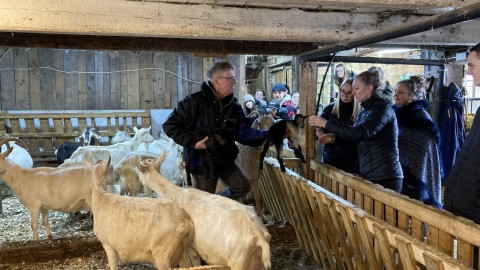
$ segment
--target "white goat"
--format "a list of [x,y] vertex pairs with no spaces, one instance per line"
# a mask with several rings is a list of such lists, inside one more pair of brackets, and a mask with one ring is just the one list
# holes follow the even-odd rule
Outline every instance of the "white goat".
[[[150,198],[127,197],[106,193],[104,189],[105,174],[112,168],[109,166],[110,158],[106,163],[102,162],[93,167],[93,187],[92,212],[94,216],[94,233],[102,244],[106,252],[111,270],[118,270],[118,259],[133,262],[143,262],[154,263],[158,270],[166,270],[175,267],[181,260],[185,252],[190,248],[194,233],[193,223],[185,211],[169,201]],[[189,266],[188,263],[181,266]]]
[[111,156],[111,163],[114,165],[118,164],[122,158],[132,151],[136,151],[138,147],[141,143],[150,143],[154,141],[153,137],[151,136],[150,131],[151,127],[147,128],[142,128],[140,129],[134,128],[135,132],[135,136],[130,140],[112,145],[104,146],[89,146],[79,147],[72,155],[70,159],[65,160],[65,162],[59,166],[63,167],[67,167],[76,164],[85,164],[85,162],[91,160],[85,160],[85,156],[87,152],[91,153],[93,157],[93,165],[99,160],[106,160]]
[[[262,150],[262,146],[256,147],[251,147],[246,145],[238,144],[239,152],[235,162],[250,183],[251,187],[251,191],[255,200],[255,208],[258,215],[264,220],[261,194],[259,184],[259,179],[261,174],[261,170],[258,167]],[[253,122],[252,127],[260,130],[268,130],[275,122],[274,118],[270,115],[262,115]]]
[[137,170],[133,163],[133,159],[136,158],[142,160],[149,158],[152,159],[157,159],[159,156],[152,153],[135,151],[130,153],[122,159],[119,163],[115,165],[113,169],[115,173],[119,175],[118,181],[120,188],[120,195],[129,195],[135,197],[143,188],[145,197],[152,197],[152,191],[149,187],[144,187],[142,183],[139,181],[138,176]]
[[149,152],[154,154],[158,157],[162,154],[164,150],[167,152],[167,156],[162,164],[160,173],[171,182],[178,186],[182,186],[186,180],[185,173],[185,168],[183,160],[183,147],[175,143],[173,139],[170,138],[162,133],[159,140],[154,140],[151,144],[143,143],[138,147],[137,151],[142,151]]
[[144,185],[148,186],[157,193],[158,197],[172,200],[189,213],[195,227],[195,235],[192,247],[206,263],[216,265],[227,265],[233,270],[258,270],[271,269],[270,252],[269,242],[271,237],[267,230],[252,208],[225,197],[201,191],[197,189],[177,187],[164,178],[159,172],[160,166],[165,157],[165,152],[156,161],[145,160],[140,163],[136,159],[134,162],[139,170],[139,179]]
[[[7,150],[7,145],[2,145],[7,142],[12,149],[11,154],[6,158],[23,168],[33,168],[33,160],[31,156],[28,152],[28,148],[25,143],[21,140],[17,138],[10,138],[9,139],[7,135],[5,139],[1,139],[0,144],[0,152],[3,152]],[[2,206],[3,196],[0,191],[0,216],[3,216],[3,204]],[[1,176],[0,178],[0,184],[4,182]],[[19,142],[22,146],[18,145]]]
[[112,138],[111,143],[114,144],[123,142],[131,140],[133,138],[127,133],[131,131],[128,128],[124,131],[122,131],[117,129],[116,131],[117,131],[115,135]]
[[[75,212],[85,209],[91,209],[91,170],[85,166],[74,166],[66,168],[36,167],[38,168],[24,169],[5,158],[12,152],[12,147],[5,152],[0,154],[0,177],[2,177],[20,201],[28,210],[31,216],[31,226],[34,240],[38,240],[38,223],[40,212],[42,215],[42,219],[46,232],[46,238],[49,239],[51,234],[48,219],[48,210],[52,210],[64,212]],[[115,176],[113,173],[107,177],[110,181],[114,181]]]

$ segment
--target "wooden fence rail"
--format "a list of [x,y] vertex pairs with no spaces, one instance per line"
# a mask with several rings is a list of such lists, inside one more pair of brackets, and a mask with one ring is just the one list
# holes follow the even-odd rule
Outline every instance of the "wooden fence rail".
[[448,212],[422,203],[357,177],[339,170],[327,164],[311,161],[311,167],[315,172],[314,182],[340,197],[393,226],[439,250],[455,258],[463,264],[478,269],[480,266],[478,261],[480,241],[480,226],[469,220],[452,214]]
[[284,217],[294,226],[299,244],[320,263],[326,269],[472,269],[462,260],[456,260],[449,255],[395,226],[391,222],[378,217],[312,182],[289,170],[285,173],[281,173],[277,161],[270,157],[265,160],[265,167],[261,182],[261,189],[265,199],[265,206],[277,216]]
[[60,145],[67,141],[71,142],[75,142],[75,138],[82,134],[84,129],[96,128],[101,136],[106,140],[105,144],[111,144],[111,139],[116,133],[116,129],[123,130],[136,128],[149,127],[151,124],[150,110],[120,110],[118,111],[42,111],[32,112],[20,111],[0,111],[0,136],[4,136],[17,137],[25,142],[34,161],[45,161],[56,160],[54,152]]

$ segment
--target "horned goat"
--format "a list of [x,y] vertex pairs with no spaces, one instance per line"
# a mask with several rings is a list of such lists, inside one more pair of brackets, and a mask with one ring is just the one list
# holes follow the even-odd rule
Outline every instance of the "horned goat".
[[259,167],[261,169],[263,169],[263,161],[266,154],[270,146],[274,145],[276,149],[277,153],[277,159],[280,164],[281,171],[284,172],[286,171],[285,166],[283,162],[283,141],[286,137],[292,146],[295,156],[301,160],[304,164],[306,162],[302,152],[301,146],[298,142],[299,128],[303,128],[305,125],[305,121],[308,117],[301,114],[296,114],[294,120],[281,120],[277,122],[270,127],[267,139],[263,145],[263,148],[260,156]]
[[142,183],[155,191],[160,198],[170,199],[189,213],[195,227],[195,234],[192,247],[206,263],[216,265],[227,265],[232,270],[266,270],[271,269],[270,252],[269,242],[271,237],[264,225],[254,211],[252,207],[246,206],[228,198],[191,188],[183,188],[173,185],[159,173],[161,163],[165,158],[165,152],[155,161],[145,160],[140,163],[136,159],[134,162],[139,171],[139,178]]
[[12,148],[12,153],[8,157],[9,160],[23,168],[33,168],[33,160],[31,156],[28,151],[28,147],[21,139],[15,138],[6,137],[1,139],[0,140],[0,146],[1,152],[7,151],[8,147],[6,143]]
[[[261,172],[258,166],[262,149],[261,147],[251,147],[246,145],[238,144],[239,153],[235,161],[235,162],[250,183],[251,187],[251,191],[255,200],[255,208],[258,215],[264,220],[263,213],[262,201],[259,184],[259,180]],[[275,123],[274,118],[270,115],[262,115],[257,118],[252,125],[253,128],[261,130],[267,130]]]
[[[55,154],[59,163],[64,163],[65,160],[71,158],[72,154],[82,145],[80,143],[72,142],[66,142],[62,144],[61,144],[58,149],[55,150]],[[99,144],[101,137],[98,132],[95,128],[92,128],[87,131],[87,129],[84,129],[84,131],[78,138],[82,141],[84,146],[89,145],[94,145],[98,143]]]
[[[106,252],[111,270],[118,270],[118,259],[130,262],[143,262],[154,263],[158,270],[167,270],[177,266],[191,245],[194,235],[194,225],[186,212],[168,200],[162,199],[127,197],[106,193],[104,189],[105,183],[105,176],[111,168],[109,158],[107,162],[101,162],[93,167],[92,208],[94,219],[94,232],[104,248]],[[190,266],[187,261],[183,261],[180,266]]]
[[[7,151],[0,154],[0,175],[20,201],[28,210],[31,216],[31,226],[34,240],[38,240],[38,221],[41,212],[46,234],[46,238],[49,239],[51,235],[48,218],[48,211],[52,210],[64,212],[75,212],[85,209],[91,209],[91,202],[92,198],[91,171],[87,166],[74,166],[66,168],[39,167],[28,169],[24,169],[7,159],[8,155],[13,151],[10,147]],[[110,181],[114,181],[115,176],[112,172],[107,178]]]
[[[0,152],[6,151],[8,146],[3,144],[7,141],[11,148],[12,146],[12,153],[6,158],[23,168],[33,168],[33,160],[31,156],[28,151],[28,146],[21,140],[17,138],[9,138],[8,135],[5,139],[0,139]],[[2,206],[3,196],[0,191],[0,216],[3,216],[3,204]],[[2,177],[0,177],[0,184],[3,183]]]
[[82,134],[79,136],[78,137],[81,142],[83,142],[83,146],[94,145],[98,142],[99,144],[101,137],[97,129],[95,128],[92,128],[88,129],[84,129]]

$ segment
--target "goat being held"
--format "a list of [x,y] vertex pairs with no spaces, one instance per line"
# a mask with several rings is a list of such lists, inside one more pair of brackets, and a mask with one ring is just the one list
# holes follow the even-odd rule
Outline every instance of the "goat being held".
[[[206,149],[207,155],[204,157],[207,159],[199,161],[202,163],[203,169],[207,174],[210,179],[217,179],[219,170],[222,166],[222,161],[218,158],[224,156],[220,151],[225,151],[225,140],[218,133],[218,131],[207,129],[200,129],[193,132],[193,141],[199,141],[203,139],[208,136],[208,140],[206,142]],[[186,165],[187,185],[192,186],[190,171],[190,166]],[[186,164],[190,164],[194,152],[190,150],[187,156]]]
[[277,153],[277,160],[279,161],[282,173],[286,171],[283,161],[283,139],[287,138],[291,145],[294,151],[295,156],[301,160],[304,164],[306,162],[304,156],[303,156],[301,147],[298,142],[299,128],[303,128],[305,125],[305,121],[308,117],[301,114],[296,114],[294,120],[281,120],[277,122],[270,127],[267,139],[263,145],[262,153],[260,157],[259,168],[263,170],[263,161],[266,154],[270,146],[274,145],[276,149]]

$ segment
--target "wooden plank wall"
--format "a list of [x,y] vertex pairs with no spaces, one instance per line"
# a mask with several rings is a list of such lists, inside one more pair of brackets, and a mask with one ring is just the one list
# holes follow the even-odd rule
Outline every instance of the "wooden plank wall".
[[[207,78],[207,71],[211,64],[217,61],[227,59],[206,57],[198,57],[188,53],[116,51],[69,50],[41,48],[12,48],[2,47],[0,51],[0,110],[100,110],[123,109],[149,109],[172,108],[176,107],[178,101],[188,94],[199,90],[200,83]],[[235,57],[229,57],[228,61],[235,61]]]

